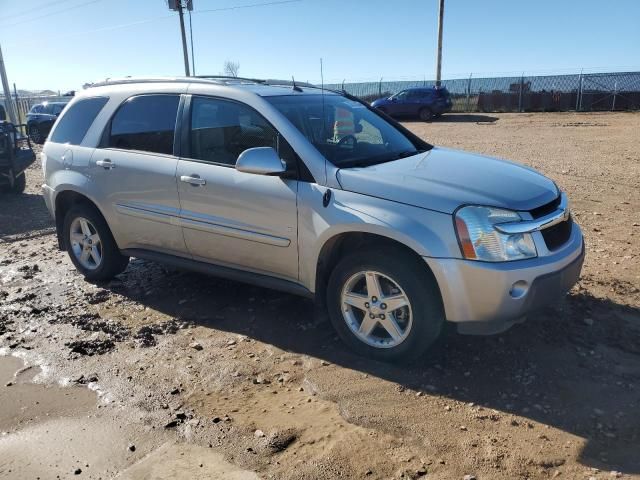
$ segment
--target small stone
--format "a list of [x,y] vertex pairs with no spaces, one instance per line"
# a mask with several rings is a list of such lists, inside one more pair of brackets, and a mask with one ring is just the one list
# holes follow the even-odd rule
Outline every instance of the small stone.
[[463,477],[463,480],[476,480],[476,476],[471,474],[468,474]]
[[215,424],[219,423],[222,419],[219,417],[214,417],[212,420],[213,423]]
[[133,444],[129,444],[128,446],[128,450],[132,452],[135,452],[136,448],[137,447]]
[[231,339],[227,341],[227,346],[232,346],[237,344],[236,340],[232,339]]
[[610,477],[615,478],[620,478],[622,477],[622,473],[618,471],[612,470],[610,473]]
[[603,410],[596,408],[593,409],[594,414],[600,416],[604,415],[605,412]]
[[256,431],[255,429],[254,436],[257,438],[261,438],[265,437],[265,433],[261,430],[257,429]]
[[77,468],[74,472],[74,475],[80,475],[82,472],[81,468]]
[[419,397],[420,397],[424,394],[423,393],[422,391],[418,391],[417,393],[416,391],[416,396]]
[[331,364],[328,361],[322,360],[321,363],[322,366],[328,366]]
[[11,387],[13,384],[14,383],[10,381],[6,383],[5,386],[7,387]]
[[451,411],[451,406],[448,405],[443,408],[447,411]]
[[466,431],[468,430],[466,426],[460,426],[460,430],[462,431]]
[[592,318],[591,318],[588,317],[583,319],[583,323],[586,325],[591,326],[595,323],[594,322]]
[[195,350],[199,351],[203,350],[203,346],[199,343],[197,342],[193,342],[189,344],[189,347]]

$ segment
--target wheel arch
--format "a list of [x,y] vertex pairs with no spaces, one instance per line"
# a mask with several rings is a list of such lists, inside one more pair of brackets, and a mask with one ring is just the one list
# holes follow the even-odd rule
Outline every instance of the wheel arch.
[[56,227],[56,231],[58,242],[58,246],[60,250],[65,250],[66,246],[63,233],[64,219],[69,209],[78,204],[84,204],[93,207],[104,219],[105,217],[95,201],[90,196],[85,193],[72,188],[63,188],[55,195],[54,204],[54,215]]
[[357,231],[345,231],[336,234],[327,239],[320,248],[315,266],[315,272],[313,289],[316,299],[320,303],[324,303],[329,276],[341,258],[350,253],[360,251],[365,248],[371,248],[375,247],[399,250],[411,256],[424,267],[425,272],[432,278],[440,293],[439,285],[433,273],[418,251],[400,240],[379,232]]

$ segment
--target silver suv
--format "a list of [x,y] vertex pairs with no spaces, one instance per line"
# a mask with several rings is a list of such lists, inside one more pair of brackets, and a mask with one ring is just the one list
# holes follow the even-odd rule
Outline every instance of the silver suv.
[[566,197],[551,180],[528,168],[504,161],[430,145],[381,112],[351,96],[314,87],[212,77],[206,78],[128,79],[93,85],[74,98],[55,125],[43,151],[44,197],[56,224],[60,248],[66,250],[78,270],[90,281],[104,281],[124,271],[133,256],[316,298],[326,304],[332,323],[342,339],[356,351],[383,360],[407,359],[421,354],[438,338],[445,321],[456,323],[460,333],[498,333],[564,293],[578,280],[584,256],[582,233],[570,216]]

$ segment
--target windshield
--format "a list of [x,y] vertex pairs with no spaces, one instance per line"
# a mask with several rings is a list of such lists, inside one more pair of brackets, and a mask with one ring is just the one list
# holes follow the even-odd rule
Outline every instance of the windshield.
[[360,103],[339,95],[329,94],[323,95],[295,95],[264,97],[272,104],[298,128],[326,159],[339,168],[362,167],[390,161],[409,156],[420,152],[409,139],[392,125]]

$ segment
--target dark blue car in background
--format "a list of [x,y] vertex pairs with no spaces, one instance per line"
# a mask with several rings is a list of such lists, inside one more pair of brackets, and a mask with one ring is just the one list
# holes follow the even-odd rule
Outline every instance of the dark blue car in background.
[[448,90],[444,87],[425,87],[423,88],[412,88],[403,90],[387,98],[383,98],[373,101],[371,105],[380,110],[393,117],[399,117],[406,116],[419,117],[422,121],[427,121],[451,110],[452,104],[451,98]]

